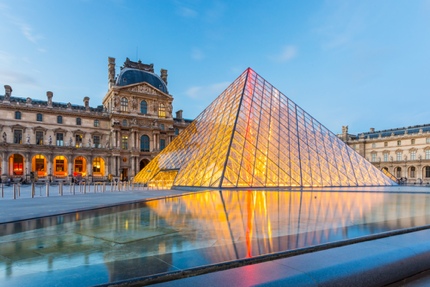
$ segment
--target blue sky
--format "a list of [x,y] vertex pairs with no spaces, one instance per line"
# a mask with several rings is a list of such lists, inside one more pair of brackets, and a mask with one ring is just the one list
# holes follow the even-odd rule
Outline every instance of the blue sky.
[[382,0],[278,1],[231,1],[191,0],[187,1],[153,0],[130,1],[124,0],[0,0],[0,85],[12,85],[14,96],[46,100],[46,91],[54,91],[54,101],[83,105],[84,96],[90,97],[90,106],[100,105],[107,90],[107,57],[116,57],[117,72],[127,57],[134,61],[154,64],[157,73],[163,68],[168,70],[168,88],[174,99],[174,111],[182,109],[186,118],[193,119],[249,66],[334,133],[341,133],[341,125],[348,125],[351,133],[367,131],[371,126],[378,130],[430,123],[430,1],[408,0],[386,1]]

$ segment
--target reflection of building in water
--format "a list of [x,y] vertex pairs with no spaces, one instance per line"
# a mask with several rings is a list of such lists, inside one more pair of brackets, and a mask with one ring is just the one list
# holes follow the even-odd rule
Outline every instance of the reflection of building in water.
[[[83,268],[91,265],[104,270],[107,276],[103,280],[118,280],[170,271],[179,265],[181,269],[222,262],[289,250],[357,237],[389,230],[430,224],[430,194],[375,193],[365,192],[332,192],[230,191],[226,190],[195,193],[184,196],[151,201],[143,204],[127,205],[93,211],[0,225],[0,270],[6,270],[0,276],[0,281],[35,272],[51,272],[65,268]],[[191,253],[194,260],[185,260]]]
[[193,123],[140,172],[135,177],[135,182],[146,183],[151,186],[163,185],[181,187],[209,187],[222,188],[243,187],[247,188],[260,187],[316,187],[339,186],[379,186],[395,184],[392,180],[349,147],[334,134],[252,70],[248,69],[237,79],[195,119]]

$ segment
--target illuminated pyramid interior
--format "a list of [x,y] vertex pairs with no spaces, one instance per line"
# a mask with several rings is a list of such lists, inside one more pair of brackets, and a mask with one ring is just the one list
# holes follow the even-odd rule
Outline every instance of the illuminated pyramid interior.
[[394,185],[393,181],[343,142],[339,138],[252,70],[248,68],[178,136],[143,169],[136,175],[134,182],[147,184],[154,187],[208,187],[212,188],[271,187],[325,187]]

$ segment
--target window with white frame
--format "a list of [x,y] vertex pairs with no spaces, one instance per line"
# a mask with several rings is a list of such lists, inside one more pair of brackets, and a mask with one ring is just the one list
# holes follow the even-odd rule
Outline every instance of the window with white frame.
[[376,153],[372,153],[371,156],[371,162],[376,162]]
[[430,159],[430,150],[425,150],[425,159]]
[[415,160],[416,158],[416,151],[411,151],[410,154],[410,160]]
[[383,161],[386,162],[388,161],[388,157],[389,153],[385,152],[384,154],[383,152]]
[[401,161],[402,159],[402,152],[398,151],[400,152],[396,152],[396,159],[397,161]]

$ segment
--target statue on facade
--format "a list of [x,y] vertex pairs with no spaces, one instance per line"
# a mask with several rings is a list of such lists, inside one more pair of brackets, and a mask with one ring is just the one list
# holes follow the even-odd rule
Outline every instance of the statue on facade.
[[9,101],[12,93],[12,87],[8,85],[4,85],[5,91],[4,99],[5,101]]
[[50,134],[48,142],[50,146],[51,144],[52,146],[52,137]]
[[91,138],[89,139],[88,140],[88,147],[92,147],[92,142]]
[[69,146],[73,146],[73,140],[71,136],[69,139]]
[[30,144],[30,136],[28,133],[26,139],[26,144]]
[[133,110],[137,110],[137,102],[136,98],[133,98],[132,101],[132,108]]
[[6,143],[7,141],[7,136],[5,132],[4,131],[2,137],[4,142]]

